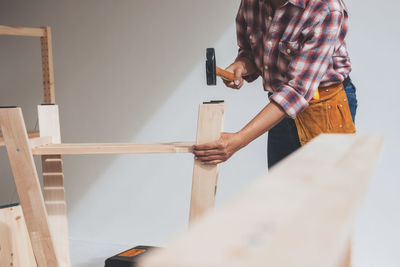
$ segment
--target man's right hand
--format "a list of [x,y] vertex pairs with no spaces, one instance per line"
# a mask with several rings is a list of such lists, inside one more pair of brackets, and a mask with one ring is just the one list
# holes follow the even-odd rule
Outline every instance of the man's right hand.
[[228,71],[232,73],[234,73],[234,81],[230,81],[223,79],[224,82],[226,86],[235,89],[239,89],[241,88],[243,84],[243,80],[242,76],[244,75],[245,70],[244,63],[240,61],[237,61],[233,63],[228,67],[227,66],[226,71]]

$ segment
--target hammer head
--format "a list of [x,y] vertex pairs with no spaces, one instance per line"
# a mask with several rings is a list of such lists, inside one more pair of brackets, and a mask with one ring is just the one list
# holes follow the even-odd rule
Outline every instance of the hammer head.
[[207,85],[216,85],[216,66],[215,49],[213,48],[207,48],[206,53],[206,71],[207,81]]

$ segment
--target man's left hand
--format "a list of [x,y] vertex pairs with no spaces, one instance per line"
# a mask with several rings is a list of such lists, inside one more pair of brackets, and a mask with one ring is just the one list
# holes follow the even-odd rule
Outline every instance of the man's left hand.
[[229,159],[232,155],[242,147],[242,140],[238,133],[221,133],[221,136],[219,140],[203,144],[193,146],[193,152],[196,160],[201,160],[202,164],[209,165],[215,165],[224,162]]

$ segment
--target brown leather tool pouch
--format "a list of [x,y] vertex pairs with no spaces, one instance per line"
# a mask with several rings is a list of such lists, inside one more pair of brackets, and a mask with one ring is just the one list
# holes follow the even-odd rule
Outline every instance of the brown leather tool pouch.
[[347,97],[342,84],[318,89],[320,94],[320,100],[311,100],[308,107],[298,115],[295,120],[299,137],[299,140],[302,146],[304,145],[320,134],[325,133],[345,133],[352,134],[356,133],[355,125],[352,120]]

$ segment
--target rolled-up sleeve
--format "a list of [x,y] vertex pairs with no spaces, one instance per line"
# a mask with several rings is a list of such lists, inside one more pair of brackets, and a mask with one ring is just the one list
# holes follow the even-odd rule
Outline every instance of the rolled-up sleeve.
[[327,12],[327,15],[318,22],[313,25],[306,42],[304,42],[293,56],[290,61],[285,75],[288,81],[287,83],[283,83],[276,88],[270,99],[282,107],[289,117],[294,118],[309,105],[309,102],[312,98],[326,72],[331,61],[340,34],[343,21],[343,14],[337,10],[332,12]]
[[[247,29],[247,25],[244,14],[245,10],[244,7],[245,5],[243,0],[242,0],[236,18],[237,43],[239,48],[238,53],[236,60],[238,60],[241,58],[246,58],[251,62],[254,64],[254,56],[251,50],[251,48],[248,37],[246,33]],[[249,83],[255,80],[260,76],[261,72],[257,71],[256,73],[246,76],[242,77]]]

